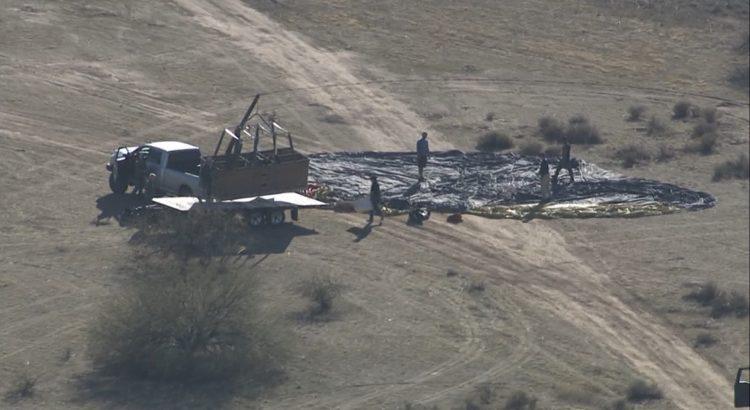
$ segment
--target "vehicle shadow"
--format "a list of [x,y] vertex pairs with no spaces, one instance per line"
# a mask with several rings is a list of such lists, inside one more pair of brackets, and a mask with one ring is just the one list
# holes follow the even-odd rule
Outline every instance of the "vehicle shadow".
[[149,203],[148,199],[132,194],[117,194],[111,193],[98,198],[96,199],[96,205],[100,212],[92,223],[96,225],[106,224],[109,220],[114,218],[119,224],[121,221],[121,217],[125,210],[136,207],[145,205]]
[[[278,226],[269,226],[252,228],[241,226],[236,227],[226,234],[220,233],[211,237],[204,236],[205,232],[195,232],[192,238],[187,238],[170,233],[162,232],[153,233],[146,227],[135,225],[137,231],[130,237],[129,244],[140,245],[156,253],[173,254],[184,258],[219,257],[230,257],[235,256],[239,259],[250,259],[257,255],[281,254],[285,252],[294,238],[298,237],[318,234],[318,232],[292,223],[286,223]],[[185,217],[189,215],[180,215]]]

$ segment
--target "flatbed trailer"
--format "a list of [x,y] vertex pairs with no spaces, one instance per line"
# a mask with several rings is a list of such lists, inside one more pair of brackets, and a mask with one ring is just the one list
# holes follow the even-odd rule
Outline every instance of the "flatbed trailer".
[[196,197],[167,197],[153,198],[153,202],[180,212],[186,213],[196,211],[239,213],[245,216],[250,226],[255,227],[265,225],[282,225],[286,219],[286,211],[289,211],[291,219],[295,221],[299,219],[298,213],[300,208],[316,208],[328,205],[327,204],[294,192],[283,193],[216,201],[203,201]]

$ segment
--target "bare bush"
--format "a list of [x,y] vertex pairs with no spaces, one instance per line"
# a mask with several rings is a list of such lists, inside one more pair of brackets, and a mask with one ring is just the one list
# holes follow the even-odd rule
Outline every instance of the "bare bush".
[[737,291],[725,292],[721,291],[712,301],[711,306],[711,316],[715,318],[720,318],[734,313],[737,317],[744,317],[748,315],[748,300],[747,296]]
[[525,156],[537,156],[541,154],[544,148],[542,144],[535,142],[531,141],[526,143],[522,145],[518,153]]
[[632,122],[639,121],[646,110],[646,107],[643,105],[631,105],[628,109],[628,116],[627,120]]
[[578,114],[570,118],[565,134],[565,136],[570,143],[577,144],[598,144],[602,142],[598,129],[590,123],[588,119],[582,115]]
[[714,153],[716,144],[717,144],[718,136],[714,133],[706,133],[701,136],[694,141],[689,143],[685,146],[685,151],[689,152],[698,153],[702,155],[709,155]]
[[714,169],[713,181],[719,181],[727,179],[746,179],[750,178],[750,164],[747,155],[743,153],[735,160],[729,160],[717,165]]
[[494,396],[494,392],[491,385],[486,383],[478,386],[477,391],[479,398],[480,402],[485,405],[491,404]]
[[616,158],[622,161],[622,166],[626,168],[631,168],[636,165],[645,163],[651,160],[651,154],[640,145],[631,144],[618,149],[615,154],[615,158]]
[[693,343],[694,347],[698,348],[702,348],[709,347],[717,343],[718,341],[714,336],[709,333],[704,332],[698,335]]
[[565,136],[565,132],[563,124],[555,118],[547,116],[543,116],[538,121],[538,130],[544,139],[548,141],[558,142],[563,140]]
[[720,112],[714,107],[708,107],[702,109],[701,112],[703,119],[706,123],[713,124],[717,122],[720,116]]
[[162,213],[156,218],[146,218],[137,220],[136,225],[140,232],[140,237],[133,239],[138,243],[144,244],[150,249],[157,249],[164,254],[175,255],[183,259],[196,258],[205,258],[225,254],[234,248],[238,248],[245,232],[242,221],[238,216],[227,213],[217,212],[207,212],[197,209],[186,213]]
[[694,105],[687,101],[682,100],[676,103],[673,107],[673,119],[685,119],[691,116],[694,109]]
[[476,146],[476,150],[488,152],[505,150],[513,147],[513,142],[507,135],[496,131],[490,131],[479,138]]
[[666,145],[660,145],[657,154],[656,158],[657,162],[666,162],[673,159],[676,155],[676,151],[672,146]]
[[300,288],[300,293],[305,297],[309,298],[312,303],[308,311],[308,319],[315,320],[329,313],[333,307],[334,300],[339,296],[342,290],[341,284],[333,278],[326,276],[316,276],[311,279],[304,282]]
[[509,410],[532,410],[536,409],[537,402],[536,398],[522,391],[515,391],[505,403],[504,409]]
[[140,263],[122,293],[111,298],[101,310],[89,331],[88,350],[96,369],[105,374],[141,379],[188,382],[211,380],[229,379],[248,371],[262,369],[272,364],[277,343],[271,343],[269,330],[256,317],[256,300],[252,292],[252,276],[232,270],[226,262],[188,261],[162,258]]
[[36,391],[37,378],[30,376],[28,373],[24,372],[19,374],[13,382],[11,387],[5,394],[5,401],[14,402],[33,397]]
[[692,134],[692,138],[700,138],[707,134],[715,134],[717,130],[717,126],[716,123],[711,123],[704,120],[696,124],[693,129]]
[[491,112],[488,112],[485,117],[485,121],[490,122],[492,122],[493,121],[495,117],[495,113]]
[[646,125],[646,133],[648,136],[659,137],[663,136],[667,133],[669,129],[665,122],[659,118],[655,116],[651,116],[648,121]]
[[713,282],[710,281],[700,285],[698,289],[690,293],[683,298],[694,301],[704,306],[710,305],[714,299],[715,299],[719,292],[717,285]]
[[627,391],[627,397],[629,401],[638,403],[651,400],[658,400],[662,399],[663,395],[662,391],[655,384],[649,383],[644,380],[635,380],[629,387]]
[[731,85],[737,88],[746,90],[750,89],[750,67],[747,65],[735,67],[729,75],[728,80]]

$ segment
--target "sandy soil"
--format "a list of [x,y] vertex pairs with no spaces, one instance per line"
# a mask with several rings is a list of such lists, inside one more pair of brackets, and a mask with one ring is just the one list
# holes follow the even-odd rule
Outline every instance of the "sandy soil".
[[[2,392],[23,372],[39,377],[35,398],[3,405],[33,408],[123,407],[399,408],[408,404],[456,408],[477,397],[477,388],[488,385],[496,396],[486,408],[497,408],[516,389],[535,394],[542,408],[600,408],[622,397],[631,380],[646,377],[659,385],[666,397],[643,408],[713,409],[730,407],[731,379],[749,355],[747,318],[711,319],[706,311],[681,299],[694,285],[711,279],[724,289],[748,290],[748,181],[710,182],[713,166],[748,150],[748,97],[724,81],[731,68],[748,60],[734,49],[748,28],[745,14],[699,13],[681,18],[592,2],[410,2],[226,0],[57,2],[9,0],[0,11],[0,188],[0,380]],[[612,153],[624,144],[683,146],[694,123],[668,120],[672,104],[682,98],[721,111],[719,151],[706,157],[680,152],[674,160],[620,171],[675,183],[716,194],[719,206],[706,211],[640,219],[499,221],[468,217],[462,225],[450,225],[438,214],[422,228],[409,227],[398,216],[368,231],[361,215],[306,211],[300,223],[260,234],[268,244],[252,251],[242,268],[261,271],[266,315],[287,327],[290,353],[277,383],[250,381],[230,398],[206,392],[135,387],[102,389],[84,382],[92,367],[85,353],[85,328],[98,307],[124,279],[115,269],[128,259],[131,231],[105,219],[128,204],[107,193],[105,161],[115,145],[176,138],[210,149],[221,128],[236,122],[246,103],[262,90],[261,111],[276,111],[304,151],[410,149],[420,131],[429,130],[435,148],[471,149],[478,135],[489,130],[503,130],[522,142],[536,139],[533,126],[542,114],[562,118],[582,111],[600,128],[606,143],[590,148],[576,147],[576,155],[609,168],[620,168]],[[293,291],[301,280],[318,273],[332,274],[347,286],[332,321],[311,326],[291,319],[306,303]],[[644,135],[641,124],[624,121],[627,106],[638,103],[670,124],[672,134],[655,140]],[[705,331],[719,338],[717,345],[693,348],[694,337]]]

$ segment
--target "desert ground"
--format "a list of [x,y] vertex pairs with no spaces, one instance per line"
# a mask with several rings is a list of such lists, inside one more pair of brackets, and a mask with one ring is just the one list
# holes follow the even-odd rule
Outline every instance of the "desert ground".
[[[747,2],[645,1],[406,1],[304,0],[35,1],[3,0],[0,12],[0,391],[9,390],[20,373],[37,378],[34,397],[0,404],[20,408],[469,408],[467,403],[498,409],[514,391],[535,395],[538,409],[603,409],[622,398],[633,379],[655,382],[665,397],[636,405],[646,409],[730,409],[734,374],[750,357],[748,317],[715,318],[683,297],[705,281],[747,294],[749,283],[748,179],[711,182],[714,166],[748,151],[748,92],[727,82],[733,69],[747,65]],[[472,150],[480,134],[497,129],[518,141],[542,141],[534,132],[541,115],[565,119],[580,112],[601,130],[604,144],[573,148],[576,156],[626,175],[656,179],[713,194],[718,206],[707,210],[642,218],[493,220],[468,215],[455,226],[436,214],[423,227],[406,226],[404,216],[391,217],[364,236],[365,215],[304,210],[300,222],[261,235],[258,249],[249,249],[240,268],[259,273],[264,315],[286,330],[287,353],[274,380],[246,379],[229,395],[212,387],[188,389],[135,383],[102,386],[89,380],[93,368],[87,353],[87,328],[100,307],[128,278],[119,269],[130,262],[133,231],[110,218],[129,204],[109,192],[105,163],[115,146],[176,138],[210,150],[222,128],[235,125],[254,93],[263,92],[260,109],[277,114],[304,152],[411,150],[421,130],[430,131],[432,149]],[[307,303],[294,291],[300,281],[317,274],[328,274],[345,285],[330,322],[309,324],[292,318]],[[695,122],[670,119],[673,104],[681,100],[720,111],[717,149],[711,156],[681,151]],[[629,143],[655,150],[664,143],[678,150],[675,159],[623,168],[613,153]],[[627,108],[638,103],[669,125],[671,132],[659,138],[644,135],[642,123],[626,122]],[[717,342],[696,348],[696,337],[709,332]],[[480,401],[480,392],[491,390],[490,402]]]

